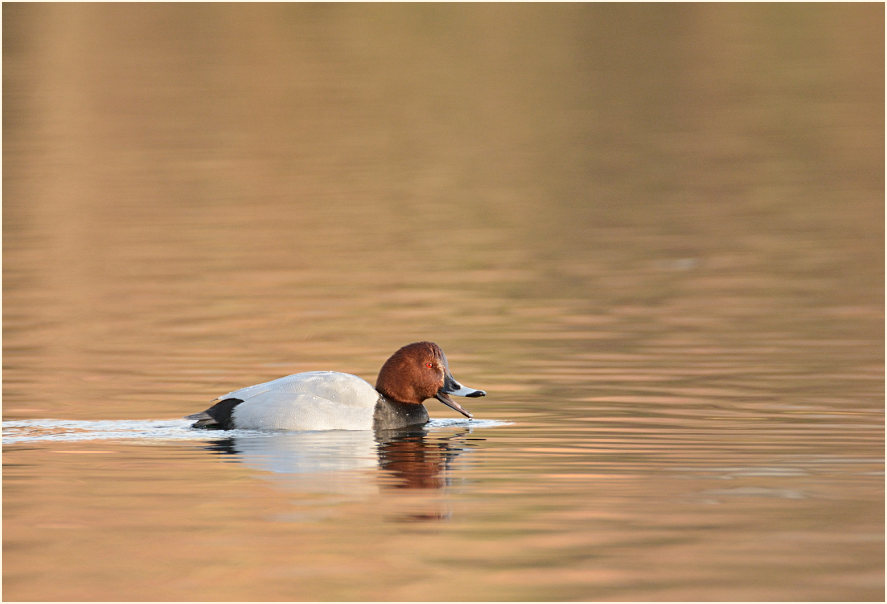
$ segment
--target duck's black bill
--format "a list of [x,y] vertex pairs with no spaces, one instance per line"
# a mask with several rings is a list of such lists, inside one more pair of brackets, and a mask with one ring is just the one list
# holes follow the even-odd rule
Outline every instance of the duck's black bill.
[[465,387],[461,385],[447,372],[445,376],[444,384],[436,394],[435,398],[444,404],[460,413],[466,417],[472,418],[472,414],[465,409],[448,395],[452,394],[454,395],[473,398],[485,396],[485,391]]

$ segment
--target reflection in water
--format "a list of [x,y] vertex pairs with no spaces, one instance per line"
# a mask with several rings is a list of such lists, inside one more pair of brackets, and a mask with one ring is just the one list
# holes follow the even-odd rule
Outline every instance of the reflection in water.
[[401,431],[387,431],[377,434],[380,467],[387,473],[382,485],[397,488],[422,489],[439,489],[450,485],[450,468],[452,461],[475,445],[466,439],[471,429],[463,429],[448,435],[436,433],[432,435],[424,427],[415,427]]
[[[336,495],[338,501],[362,501],[388,490],[443,490],[451,484],[453,461],[485,439],[469,438],[472,428],[456,426],[454,430],[430,430],[425,425],[395,430],[361,431],[286,432],[269,434],[234,435],[210,443],[205,449],[263,472],[260,476],[284,488],[304,494]],[[387,515],[390,521],[407,523],[446,520],[451,518],[453,513],[447,499],[423,498],[418,501],[405,502]],[[299,522],[314,521],[329,517],[332,509],[326,499],[319,503],[310,498],[293,504],[298,508],[287,515],[277,516],[279,520]]]
[[[478,414],[521,420],[472,449],[470,437],[452,427],[378,441],[373,434],[228,435],[217,456],[197,449],[183,424],[175,440],[157,441],[154,425],[107,426],[97,447],[93,427],[80,424],[18,425],[4,449],[4,596],[11,600],[576,600],[857,600],[884,599],[884,14],[877,4],[614,4],[6,3],[3,7],[3,411],[5,420],[181,417],[225,384],[249,384],[300,371],[334,368],[372,380],[384,355],[407,341],[432,338],[459,355],[460,377],[491,389]],[[452,522],[392,531],[391,520],[449,514]],[[276,522],[281,515],[321,522]]]
[[[430,430],[424,426],[414,426],[397,430],[369,431],[327,431],[235,434],[208,444],[205,449],[270,474],[269,478],[290,488],[314,492],[367,493],[382,488],[407,489],[443,489],[451,484],[452,461],[486,439],[470,437],[472,427],[458,427],[453,431]],[[362,472],[374,468],[380,469],[381,473]],[[502,422],[481,422],[490,425]]]

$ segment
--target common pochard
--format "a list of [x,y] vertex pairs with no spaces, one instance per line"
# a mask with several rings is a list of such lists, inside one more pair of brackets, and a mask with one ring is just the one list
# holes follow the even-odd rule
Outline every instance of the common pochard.
[[448,395],[477,397],[485,396],[485,392],[460,385],[453,377],[442,349],[433,342],[416,342],[400,348],[382,365],[374,389],[369,383],[354,375],[330,371],[319,371],[299,373],[240,389],[216,398],[208,410],[186,417],[196,421],[191,427],[208,429],[321,430],[342,429],[347,430],[390,429],[426,423],[430,418],[422,402],[432,397],[469,418],[471,414]]

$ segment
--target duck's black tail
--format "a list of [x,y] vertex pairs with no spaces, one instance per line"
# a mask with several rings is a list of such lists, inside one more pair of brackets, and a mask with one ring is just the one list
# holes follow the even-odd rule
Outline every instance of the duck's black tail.
[[232,414],[235,407],[244,401],[242,399],[230,398],[221,401],[204,411],[199,413],[186,416],[186,419],[196,420],[192,428],[229,430],[235,428]]

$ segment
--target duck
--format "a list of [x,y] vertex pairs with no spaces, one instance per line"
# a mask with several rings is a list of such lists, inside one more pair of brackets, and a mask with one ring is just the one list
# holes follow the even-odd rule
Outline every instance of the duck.
[[423,401],[433,398],[470,419],[474,416],[449,395],[472,398],[485,396],[487,392],[462,385],[453,377],[443,350],[434,342],[422,341],[405,345],[388,358],[381,368],[374,387],[358,376],[334,371],[315,371],[298,373],[239,389],[214,399],[209,409],[185,417],[194,421],[191,428],[227,430],[233,429],[306,431],[323,430],[380,430],[397,429],[428,423],[429,417]]

